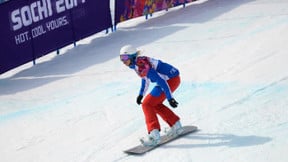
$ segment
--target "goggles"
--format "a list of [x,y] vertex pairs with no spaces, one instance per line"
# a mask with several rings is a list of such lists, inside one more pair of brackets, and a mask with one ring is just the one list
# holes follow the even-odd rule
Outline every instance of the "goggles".
[[122,54],[124,55],[120,55],[120,60],[124,62],[129,60],[130,59],[130,55],[126,54]]

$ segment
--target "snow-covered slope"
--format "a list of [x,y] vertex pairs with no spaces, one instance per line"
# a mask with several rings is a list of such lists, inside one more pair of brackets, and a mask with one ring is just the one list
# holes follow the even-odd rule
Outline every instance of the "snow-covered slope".
[[[119,24],[116,32],[106,35],[101,33],[79,42],[77,47],[64,50],[60,56],[49,55],[33,67],[24,66],[1,76],[0,83],[0,148],[1,162],[64,162],[127,161],[180,161],[207,162],[211,161],[234,162],[287,162],[288,130],[288,61],[288,7],[288,0],[235,0],[231,1],[219,0],[200,1],[189,4],[184,8],[178,7],[167,12],[159,12],[147,21],[142,17]],[[142,110],[135,102],[141,81],[135,73],[126,67],[119,61],[118,52],[121,46],[130,43],[142,48],[146,55],[164,60],[178,67],[181,71],[182,83],[174,96],[180,104],[179,108],[172,110],[181,116],[183,125],[197,125],[200,131],[139,157],[128,156],[121,151],[139,143],[138,138],[144,136],[146,132]],[[162,128],[168,127],[161,119]]]

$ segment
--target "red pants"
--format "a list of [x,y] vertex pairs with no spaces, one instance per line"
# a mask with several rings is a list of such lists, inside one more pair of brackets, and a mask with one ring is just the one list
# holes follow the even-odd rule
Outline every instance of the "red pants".
[[[147,95],[143,101],[142,106],[142,107],[145,117],[146,124],[148,132],[149,134],[153,129],[157,129],[160,130],[160,125],[157,117],[157,113],[164,121],[168,122],[167,123],[170,127],[174,125],[180,118],[171,110],[163,104],[164,100],[166,99],[166,95],[165,94],[161,89],[161,88],[156,86],[152,91],[157,88],[157,89],[161,90],[160,95],[156,96],[152,96],[152,94],[151,93]],[[180,83],[180,77],[178,76],[168,80],[167,82],[170,88],[171,92],[174,92],[178,87]]]

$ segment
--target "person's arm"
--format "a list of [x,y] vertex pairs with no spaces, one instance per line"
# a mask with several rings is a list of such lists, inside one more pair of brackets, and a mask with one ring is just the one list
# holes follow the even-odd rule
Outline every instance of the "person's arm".
[[157,84],[158,85],[159,85],[164,92],[166,96],[167,100],[169,100],[173,98],[172,95],[170,88],[167,82],[167,81],[160,77],[160,76],[152,67],[148,72],[147,77],[156,82]]
[[141,85],[140,89],[139,94],[140,95],[144,96],[145,95],[147,90],[148,90],[150,82],[146,77],[144,78],[142,78],[141,81]]

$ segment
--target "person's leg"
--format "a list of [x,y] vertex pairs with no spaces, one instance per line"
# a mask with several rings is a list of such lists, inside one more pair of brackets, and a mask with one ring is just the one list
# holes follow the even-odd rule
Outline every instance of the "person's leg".
[[163,104],[159,104],[156,109],[155,108],[157,114],[171,127],[172,126],[178,121],[181,119],[170,109]]
[[[159,86],[155,86],[151,93],[146,96],[142,104],[142,108],[145,116],[146,125],[149,134],[153,129],[157,129],[160,130],[160,125],[156,114],[159,114],[163,120],[167,122],[169,126],[171,126],[175,124],[180,119],[176,114],[163,104],[162,104],[166,97],[164,93]],[[178,87],[180,83],[180,76],[169,79],[167,82],[170,88],[171,92],[174,92]]]
[[160,132],[160,126],[156,113],[155,108],[150,104],[154,97],[149,94],[145,97],[145,98],[142,103],[142,108],[145,118],[146,125],[148,133],[149,133],[154,129],[158,129]]

